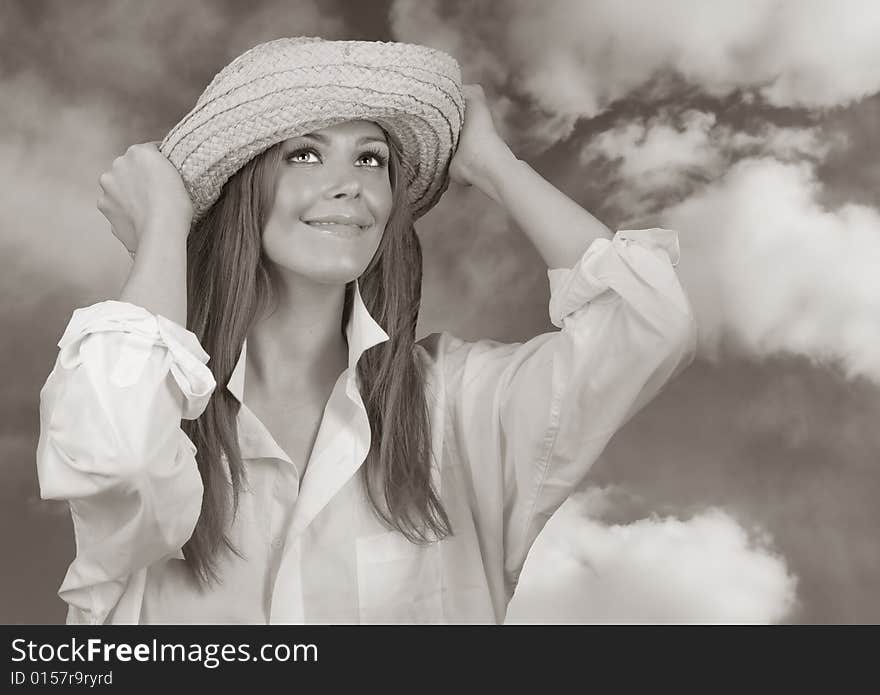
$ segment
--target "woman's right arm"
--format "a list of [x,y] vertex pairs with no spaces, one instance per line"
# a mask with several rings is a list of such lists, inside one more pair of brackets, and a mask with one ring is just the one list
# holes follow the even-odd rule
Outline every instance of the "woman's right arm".
[[182,326],[186,326],[187,317],[186,268],[186,232],[166,230],[165,233],[146,234],[140,241],[131,271],[118,299],[145,308],[154,314],[161,315]]
[[[186,329],[186,215],[169,214],[166,207],[145,216],[131,227],[137,230],[137,252],[134,266],[118,301],[112,299],[75,311],[59,343],[59,356],[40,394],[40,436],[36,458],[42,499],[68,500],[74,525],[76,552],[58,594],[70,607],[68,622],[137,622],[140,601],[130,594],[141,591],[146,567],[166,557],[181,557],[181,548],[191,536],[201,510],[202,484],[195,460],[195,447],[180,427],[181,418],[196,419],[204,410],[216,384],[207,363],[209,359],[195,335]],[[119,176],[106,181],[116,200],[125,200]],[[117,204],[114,225],[125,222]],[[127,173],[144,177],[136,166]]]
[[133,267],[119,299],[140,306],[184,326],[187,318],[186,267],[186,244],[193,213],[192,204],[178,172],[153,142],[131,146],[99,179],[101,190],[97,208],[107,217],[114,235],[131,251],[136,250]]

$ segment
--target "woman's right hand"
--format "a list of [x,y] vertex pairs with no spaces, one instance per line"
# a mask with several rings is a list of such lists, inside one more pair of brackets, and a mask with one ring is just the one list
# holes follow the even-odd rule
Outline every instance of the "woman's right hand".
[[177,169],[158,149],[158,142],[149,142],[130,146],[125,154],[115,159],[110,168],[99,177],[100,193],[97,204],[98,209],[110,222],[113,233],[130,252],[136,251],[147,234],[188,234],[193,215],[193,205]]

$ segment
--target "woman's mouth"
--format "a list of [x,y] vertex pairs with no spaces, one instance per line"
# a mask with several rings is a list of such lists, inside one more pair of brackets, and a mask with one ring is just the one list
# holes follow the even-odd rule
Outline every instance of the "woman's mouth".
[[355,237],[364,233],[368,227],[354,224],[347,224],[335,222],[305,222],[311,227],[328,234],[339,237]]

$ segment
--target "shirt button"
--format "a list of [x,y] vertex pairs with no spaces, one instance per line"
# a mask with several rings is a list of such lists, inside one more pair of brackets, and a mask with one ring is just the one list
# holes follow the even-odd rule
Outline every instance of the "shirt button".
[[273,548],[278,548],[282,547],[283,543],[283,539],[281,537],[277,537],[272,540],[271,544]]

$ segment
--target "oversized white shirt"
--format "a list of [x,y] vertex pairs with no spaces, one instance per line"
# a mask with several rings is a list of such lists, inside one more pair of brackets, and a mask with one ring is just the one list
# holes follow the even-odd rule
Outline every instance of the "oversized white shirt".
[[247,342],[226,388],[241,402],[236,428],[248,481],[228,536],[244,557],[222,555],[220,585],[204,592],[188,574],[181,550],[197,523],[203,490],[193,444],[180,427],[181,418],[195,419],[203,412],[216,385],[198,338],[179,324],[134,304],[110,300],[75,311],[59,343],[59,356],[41,392],[37,466],[42,499],[69,500],[77,551],[58,593],[68,605],[67,623],[502,623],[529,549],[547,520],[579,484],[615,432],[693,360],[697,336],[692,310],[674,269],[679,257],[677,233],[656,228],[618,231],[612,240],[596,238],[573,269],[549,269],[551,322],[559,328],[522,343],[507,344],[487,339],[467,343],[446,332],[431,334],[414,348],[424,369],[432,439],[433,479],[452,525],[453,536],[422,546],[383,526],[371,510],[359,472],[370,445],[371,432],[355,368],[363,352],[389,337],[364,306],[357,286],[346,334],[350,357],[327,402],[308,466],[292,461],[243,401]]

